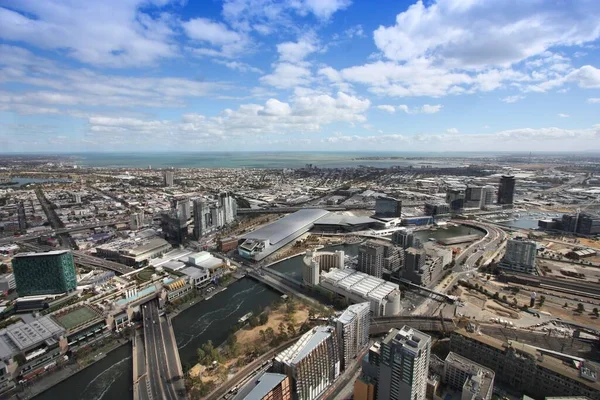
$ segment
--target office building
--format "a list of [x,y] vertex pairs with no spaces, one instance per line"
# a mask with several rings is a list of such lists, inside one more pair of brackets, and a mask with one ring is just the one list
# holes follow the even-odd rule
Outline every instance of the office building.
[[130,229],[133,230],[138,230],[144,226],[144,213],[142,212],[135,212],[137,213],[132,213],[130,217]]
[[442,201],[435,201],[431,202],[425,202],[424,211],[425,215],[430,216],[444,216],[450,214],[450,209],[449,205]]
[[362,273],[350,268],[340,269],[333,268],[329,272],[325,273],[320,276],[320,285],[321,287],[345,298],[347,302],[356,303],[369,302],[373,316],[391,316],[398,315],[401,310],[400,295],[399,285],[391,282]]
[[473,332],[461,328],[451,333],[450,346],[450,351],[458,354],[495,372],[495,381],[511,388],[515,391],[529,395],[537,399],[552,396],[585,396],[593,400],[600,400],[600,384],[598,380],[599,365],[587,361],[572,357],[566,354],[551,352],[514,341],[507,343],[477,332]]
[[505,254],[499,265],[500,268],[517,272],[532,274],[536,273],[535,263],[537,247],[535,242],[521,239],[511,239],[507,241]]
[[17,254],[12,260],[13,270],[18,296],[32,296],[50,294],[57,294],[69,292],[75,289],[77,285],[76,274],[72,253],[63,249],[62,251],[53,251],[42,253],[25,253]]
[[242,236],[243,241],[238,247],[239,256],[256,261],[260,261],[271,254],[310,230],[315,222],[329,214],[329,211],[318,209],[302,209],[286,216],[274,222]]
[[294,344],[276,356],[273,363],[274,372],[287,375],[292,382],[292,389],[298,400],[312,400],[321,396],[340,374],[340,363],[338,341],[335,328],[331,326],[318,326],[307,332]]
[[560,228],[565,231],[585,235],[595,235],[600,234],[600,216],[595,216],[591,214],[581,212],[577,214],[564,214],[560,223]]
[[421,248],[422,246],[419,239],[415,237],[412,230],[399,230],[392,233],[392,243],[393,243],[401,247],[405,250],[411,247],[416,248]]
[[491,369],[487,368],[453,352],[450,352],[444,362],[444,370],[443,381],[451,388],[462,392],[461,400],[491,400],[493,392],[493,386],[495,373]]
[[402,201],[389,197],[377,197],[375,204],[375,216],[383,218],[401,218]]
[[210,211],[208,203],[203,199],[197,199],[193,201],[194,219],[194,238],[197,240],[208,233],[211,229],[212,225],[210,222],[211,218],[210,215]]
[[347,368],[352,360],[362,351],[369,342],[370,314],[370,306],[369,302],[364,302],[349,306],[340,316],[335,319],[336,329],[339,342],[339,350],[341,361],[341,369],[343,370]]
[[409,248],[405,252],[405,258],[404,267],[402,271],[402,278],[406,279],[418,285],[428,285],[427,275],[424,270],[426,258],[426,254],[423,249]]
[[358,258],[357,271],[359,271],[378,278],[382,278],[384,264],[383,260],[385,251],[384,247],[376,242],[370,240],[365,243],[360,245],[358,252]]
[[287,375],[275,373],[265,372],[256,377],[252,378],[249,382],[240,389],[235,397],[233,397],[233,400],[292,400],[292,395],[290,381],[289,377]]
[[431,343],[430,336],[404,325],[400,330],[392,328],[381,343],[379,367],[379,373],[377,381],[377,400],[425,400]]
[[186,221],[191,218],[191,212],[192,210],[190,204],[190,200],[186,197],[179,197],[181,198],[172,199],[171,204],[171,208],[176,211],[178,216],[181,220]]
[[487,185],[482,188],[481,199],[480,208],[485,209],[490,206],[494,205],[494,196],[495,190],[493,186]]
[[465,195],[465,199],[464,208],[481,208],[483,193],[483,188],[480,186],[470,185],[466,187]]
[[188,238],[188,225],[187,221],[180,218],[180,214],[175,210],[171,210],[170,212],[161,214],[161,227],[162,231],[165,236],[166,240],[174,244],[179,245],[184,243]]
[[163,183],[165,187],[172,187],[174,183],[174,172],[172,171],[164,171],[163,177],[164,179]]
[[465,198],[465,193],[463,190],[454,188],[449,188],[446,193],[446,202],[449,206],[452,212],[458,212],[464,208]]
[[500,182],[497,197],[497,203],[500,205],[513,205],[515,186],[515,176],[504,175],[500,178]]

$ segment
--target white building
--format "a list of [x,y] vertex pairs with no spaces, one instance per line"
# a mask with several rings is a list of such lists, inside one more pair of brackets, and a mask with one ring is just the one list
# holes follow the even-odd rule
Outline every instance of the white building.
[[519,239],[512,239],[507,241],[505,254],[499,266],[499,267],[504,269],[523,273],[534,274],[536,270],[535,267],[535,263],[537,247],[535,242]]
[[341,368],[344,369],[348,366],[350,361],[356,357],[369,343],[370,311],[370,306],[369,301],[349,306],[340,316],[335,319],[336,327],[336,331],[338,336],[341,361]]
[[487,368],[453,352],[450,352],[444,362],[444,382],[453,389],[462,391],[461,400],[489,400],[492,398],[495,373],[491,369]]
[[371,311],[373,316],[391,316],[399,314],[401,310],[399,285],[386,281],[349,268],[341,270],[334,268],[320,276],[320,286],[342,296],[352,303],[356,303],[369,302]]

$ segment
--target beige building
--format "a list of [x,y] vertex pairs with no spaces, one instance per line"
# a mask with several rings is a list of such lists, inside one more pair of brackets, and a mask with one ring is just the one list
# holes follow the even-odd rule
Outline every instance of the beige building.
[[451,351],[446,358],[444,364],[444,382],[453,389],[462,391],[461,400],[490,400],[493,394],[494,372],[490,369],[476,363],[471,360]]

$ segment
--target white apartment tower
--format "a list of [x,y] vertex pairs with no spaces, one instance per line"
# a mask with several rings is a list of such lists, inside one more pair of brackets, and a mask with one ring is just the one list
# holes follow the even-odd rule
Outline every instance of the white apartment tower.
[[341,368],[345,369],[351,360],[355,358],[360,352],[369,342],[370,312],[370,302],[364,302],[349,306],[340,316],[335,319],[336,327],[336,331],[338,336],[341,362]]

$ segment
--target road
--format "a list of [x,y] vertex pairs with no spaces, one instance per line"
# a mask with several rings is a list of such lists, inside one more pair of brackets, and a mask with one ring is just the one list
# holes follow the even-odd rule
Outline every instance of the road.
[[142,309],[144,332],[144,341],[146,356],[146,364],[147,378],[150,383],[150,398],[156,400],[160,399],[171,400],[185,399],[185,390],[181,389],[183,385],[182,377],[178,375],[178,371],[176,355],[173,352],[173,339],[168,331],[169,327],[168,322],[165,318],[160,317],[157,300],[153,300],[145,304]]

